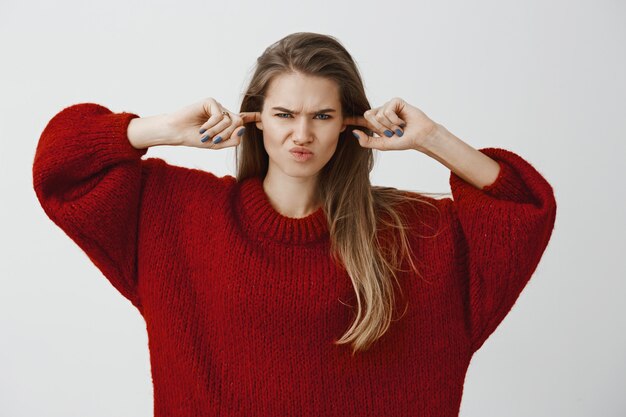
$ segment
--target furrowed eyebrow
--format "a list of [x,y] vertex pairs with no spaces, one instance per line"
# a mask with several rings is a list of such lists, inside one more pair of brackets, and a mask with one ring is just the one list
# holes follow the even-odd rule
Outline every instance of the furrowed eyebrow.
[[[336,110],[332,108],[325,108],[327,109],[323,109],[313,112],[309,113],[309,115],[317,114],[322,113],[336,112]],[[272,110],[276,110],[288,113],[297,114],[300,112],[296,112],[283,107],[272,107]]]

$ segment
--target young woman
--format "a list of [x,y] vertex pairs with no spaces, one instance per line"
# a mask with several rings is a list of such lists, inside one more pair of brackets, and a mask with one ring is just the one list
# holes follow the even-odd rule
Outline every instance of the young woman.
[[[472,357],[507,314],[535,270],[548,243],[554,225],[556,205],[551,186],[535,168],[517,154],[500,148],[474,149],[400,97],[371,109],[354,59],[335,38],[315,33],[294,33],[269,46],[260,57],[238,113],[229,111],[211,97],[170,114],[147,117],[125,112],[117,113],[92,102],[67,107],[52,118],[41,135],[33,166],[34,188],[46,214],[75,241],[109,280],[141,313],[147,324],[152,371],[155,416],[458,416],[465,374]],[[415,192],[370,185],[374,149],[418,151],[449,167],[452,198],[437,198]],[[237,146],[237,174],[220,177],[202,170],[171,165],[159,158],[141,158],[150,146],[179,145],[217,150]]]

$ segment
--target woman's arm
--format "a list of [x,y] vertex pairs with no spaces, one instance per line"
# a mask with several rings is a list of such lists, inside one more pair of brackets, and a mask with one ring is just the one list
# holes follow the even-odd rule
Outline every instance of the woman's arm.
[[437,160],[459,176],[479,189],[494,183],[498,176],[500,167],[498,163],[452,134],[443,126],[432,120],[418,108],[399,98],[395,98],[381,106],[367,111],[362,115],[344,117],[344,125],[364,126],[377,133],[379,137],[370,136],[357,129],[351,129],[362,146],[382,150],[417,150]]
[[93,103],[79,103],[63,109],[50,120],[42,133],[38,143],[32,169],[34,189],[43,209],[50,219],[77,243],[109,280],[117,290],[140,309],[140,300],[137,291],[137,274],[136,267],[138,222],[143,184],[152,168],[157,165],[154,161],[149,164],[141,158],[148,150],[133,148],[127,137],[128,123],[139,116],[128,112],[115,113],[103,106]]
[[399,98],[395,98],[382,106],[365,112],[364,116],[348,117],[344,123],[348,125],[365,126],[380,137],[366,135],[360,130],[354,129],[361,146],[382,150],[417,150],[434,158],[450,169],[450,185],[453,198],[444,199],[439,202],[454,229],[454,245],[460,279],[458,283],[466,297],[470,337],[473,351],[478,350],[508,313],[538,265],[551,237],[556,215],[556,202],[551,185],[532,165],[514,152],[499,148],[474,149],[432,120],[419,109]]
[[417,150],[435,159],[447,167],[453,172],[460,177],[477,188],[482,190],[485,187],[494,183],[498,176],[500,171],[500,165],[494,160],[471,146],[457,137],[446,129],[443,125],[437,124],[437,126],[425,139],[422,146]]
[[176,135],[172,130],[167,114],[161,114],[152,116],[136,118],[132,119],[129,124],[127,130],[128,139],[132,146],[137,149],[145,149],[152,146],[171,145],[177,145],[173,139]]

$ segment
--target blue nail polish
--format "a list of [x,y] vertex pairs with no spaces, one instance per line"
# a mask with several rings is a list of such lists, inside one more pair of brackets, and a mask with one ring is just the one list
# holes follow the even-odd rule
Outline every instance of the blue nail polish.
[[403,137],[403,131],[399,129],[396,129],[396,134],[401,137],[402,135]]
[[393,136],[393,132],[389,130],[385,130],[384,134],[388,137],[389,137]]
[[209,135],[205,135],[205,136],[201,138],[201,142],[205,142],[209,140]]
[[207,130],[203,128],[198,132],[201,134],[202,134]]
[[352,133],[354,137],[358,139],[360,137],[353,131]]
[[245,127],[241,129],[237,134],[238,136],[242,136],[243,135],[245,131]]
[[218,143],[222,141],[222,140],[221,136],[218,136],[217,138],[213,140],[213,143],[217,144]]

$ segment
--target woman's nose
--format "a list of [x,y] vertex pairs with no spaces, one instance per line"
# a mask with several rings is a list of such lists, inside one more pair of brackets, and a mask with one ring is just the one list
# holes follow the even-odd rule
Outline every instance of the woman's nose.
[[305,119],[307,118],[303,118],[295,123],[294,130],[294,139],[300,142],[305,142],[310,141],[313,135],[312,121]]

